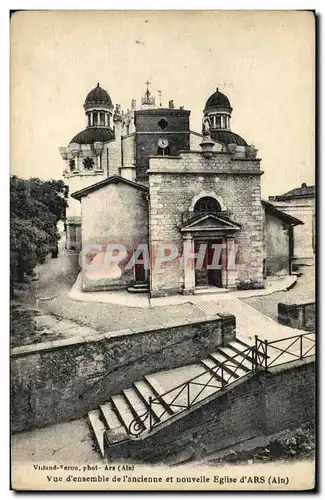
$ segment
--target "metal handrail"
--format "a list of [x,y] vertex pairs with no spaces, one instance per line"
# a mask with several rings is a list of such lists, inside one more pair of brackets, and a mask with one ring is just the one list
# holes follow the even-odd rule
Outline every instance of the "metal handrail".
[[[282,339],[278,339],[270,342],[259,339],[257,335],[255,337],[255,344],[220,363],[213,367],[208,369],[186,381],[174,387],[154,398],[150,397],[148,401],[148,408],[145,413],[137,416],[130,424],[128,430],[128,434],[134,437],[138,437],[145,431],[150,431],[173,416],[168,413],[176,407],[180,410],[177,415],[197,404],[199,397],[207,387],[223,390],[227,384],[228,388],[241,377],[237,377],[229,383],[229,380],[235,376],[237,371],[243,366],[245,366],[246,375],[251,375],[262,371],[267,372],[269,367],[280,357],[286,353],[291,354],[303,360],[314,346],[302,353],[302,339],[305,338],[315,344],[315,339],[308,338],[312,333],[304,333]],[[203,386],[191,401],[190,395],[190,385]],[[300,339],[300,355],[290,353],[289,349]],[[269,361],[269,348],[279,350],[280,354],[276,358]],[[295,339],[290,345],[283,349],[273,344]],[[163,406],[164,410],[159,416],[154,412],[153,407],[155,404]],[[177,401],[183,392],[186,392],[186,404]],[[251,369],[247,371],[248,366],[243,364],[248,359],[251,352]],[[167,402],[164,398],[177,390],[177,394],[173,396],[172,400]],[[212,376],[204,383],[197,380],[208,374]],[[233,371],[225,376],[225,367],[234,367]],[[240,363],[234,363],[234,360],[239,356],[243,358]],[[221,381],[217,381],[215,376],[221,372]],[[149,417],[149,424],[146,428],[145,423]],[[170,415],[166,419],[161,419],[167,414]],[[214,384],[209,383],[214,379]],[[205,398],[198,401],[202,402]]]
[[[273,341],[268,341],[268,345],[273,345],[273,344],[281,342],[295,338],[304,337],[305,337],[312,342],[315,342],[315,339],[311,339],[307,337],[315,334],[312,332],[307,332],[305,333],[299,334],[292,336],[284,338],[277,339]],[[266,342],[260,339],[258,339],[262,342]]]
[[[252,353],[252,370],[248,371],[247,376],[253,372],[254,358],[253,352],[255,346],[250,347],[219,364],[214,367],[208,369],[186,381],[174,387],[154,398],[149,398],[149,406],[145,413],[138,416],[130,423],[128,431],[129,435],[137,437],[145,430],[151,431],[152,429],[163,422],[162,418],[168,413],[168,409],[174,407],[181,408],[180,412],[190,408],[196,404],[200,395],[208,387],[222,390],[225,386],[237,381],[239,377],[228,384],[229,381],[248,358],[249,353]],[[240,356],[243,358],[232,373],[228,375],[228,379],[224,375],[224,367],[230,364],[233,368],[233,360]],[[161,405],[161,401],[163,401],[164,410],[154,422],[153,420],[153,405],[157,404]],[[190,398],[190,385],[202,386],[201,390],[197,393],[193,399]],[[187,404],[182,404],[176,401],[185,389],[187,396]],[[221,372],[221,380],[218,385],[213,385],[209,383],[214,379],[218,372]],[[179,390],[172,400],[167,403],[164,399],[166,396],[178,390]],[[197,380],[207,374],[211,375],[207,382],[203,383]],[[149,425],[147,430],[144,424],[149,417]]]
[[[310,335],[315,335],[312,333],[302,333],[290,337],[282,338],[269,342],[266,340],[262,340],[255,336],[255,343],[257,350],[262,349],[264,353],[265,357],[265,363],[264,367],[266,373],[271,366],[274,366],[275,362],[285,354],[288,354],[301,360],[306,357],[314,347],[316,342],[316,338],[310,338]],[[311,347],[304,351],[303,350],[303,338],[313,343]],[[268,355],[270,351],[267,349],[273,349],[279,352],[277,356],[269,361],[270,356]],[[299,354],[290,350],[299,340]],[[275,345],[275,344],[284,342],[287,341],[293,341],[284,348]]]

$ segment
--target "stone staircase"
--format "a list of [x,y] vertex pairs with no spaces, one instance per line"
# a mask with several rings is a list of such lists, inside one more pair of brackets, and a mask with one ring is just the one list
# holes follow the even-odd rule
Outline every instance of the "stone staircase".
[[148,293],[149,290],[147,282],[134,282],[133,285],[127,288],[128,292],[131,293],[137,294],[138,293]]
[[[104,458],[104,432],[108,430],[113,431],[113,437],[110,441],[118,442],[128,439],[128,434],[131,423],[140,425],[145,429],[149,424],[148,419],[143,423],[140,418],[149,410],[149,397],[155,401],[152,407],[152,418],[154,422],[163,422],[182,410],[182,396],[186,407],[185,394],[178,396],[179,388],[177,387],[195,377],[197,384],[191,384],[191,398],[198,402],[221,390],[221,384],[229,384],[250,373],[252,365],[252,359],[243,353],[250,347],[238,338],[229,343],[226,347],[219,347],[206,358],[195,364],[144,376],[142,380],[134,382],[132,386],[111,397],[106,403],[88,413],[88,419],[91,431],[101,454]],[[227,359],[231,361],[223,368],[223,380],[219,370],[216,374],[216,368]],[[169,404],[177,396],[177,404]]]

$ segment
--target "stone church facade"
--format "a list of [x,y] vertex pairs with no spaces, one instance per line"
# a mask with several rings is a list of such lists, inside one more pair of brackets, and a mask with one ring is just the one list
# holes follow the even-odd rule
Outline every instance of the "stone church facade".
[[[294,226],[301,224],[300,220],[277,210],[269,203],[261,203],[261,161],[257,156],[257,150],[230,129],[232,109],[228,98],[217,89],[207,100],[203,113],[202,133],[190,131],[190,111],[180,107],[176,109],[172,100],[167,108],[157,106],[147,84],[147,88],[138,110],[134,99],[125,113],[118,104],[114,108],[109,94],[98,85],[87,95],[84,106],[87,124],[86,128],[72,139],[68,146],[59,150],[65,162],[64,176],[71,193],[67,215],[67,250],[83,251],[82,287],[86,291],[126,288],[131,292],[148,290],[152,297],[183,293],[190,294],[210,288],[263,288],[268,249],[272,254],[273,268],[276,272],[277,252],[281,252],[285,272],[290,272],[290,242]],[[272,242],[273,229],[269,232],[266,244],[265,229],[270,213],[278,226],[278,232],[285,235],[280,250]],[[107,262],[107,255],[115,256]]]

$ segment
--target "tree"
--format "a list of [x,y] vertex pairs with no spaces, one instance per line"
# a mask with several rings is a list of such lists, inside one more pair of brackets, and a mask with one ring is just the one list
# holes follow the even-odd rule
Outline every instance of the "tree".
[[60,220],[65,221],[66,215],[66,209],[68,205],[67,199],[68,197],[68,186],[61,180],[55,180],[43,181],[38,178],[32,178],[28,180],[31,197],[36,200],[44,204],[52,214],[56,215],[57,222]]
[[62,181],[42,181],[38,179],[32,179],[26,180],[13,176],[10,181],[11,200],[10,205],[10,254],[11,288],[13,292],[14,283],[24,281],[25,276],[31,275],[37,263],[42,263],[49,252],[56,253],[59,237],[57,226],[57,222],[65,217],[65,211],[67,204],[67,189]]

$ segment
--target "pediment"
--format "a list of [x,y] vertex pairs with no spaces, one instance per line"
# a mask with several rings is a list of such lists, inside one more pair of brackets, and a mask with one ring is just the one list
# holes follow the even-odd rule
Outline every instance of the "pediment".
[[222,216],[218,216],[211,214],[202,215],[189,223],[182,226],[181,231],[183,232],[200,231],[204,232],[205,231],[236,231],[240,230],[240,225],[229,219],[223,218]]

